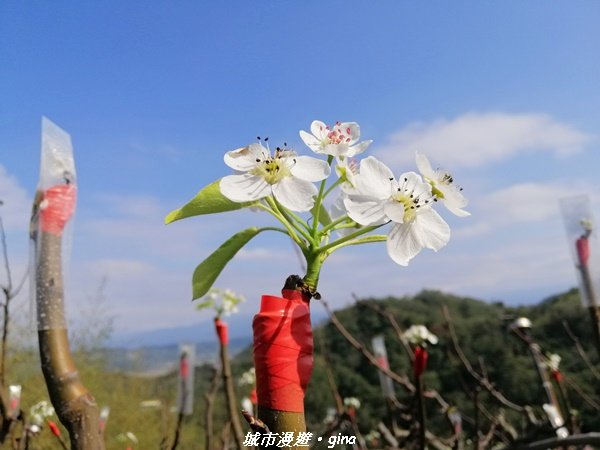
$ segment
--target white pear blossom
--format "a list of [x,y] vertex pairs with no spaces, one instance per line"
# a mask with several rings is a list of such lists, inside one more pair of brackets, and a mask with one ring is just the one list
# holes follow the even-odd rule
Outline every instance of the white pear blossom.
[[197,309],[213,308],[219,317],[223,315],[227,316],[238,312],[237,304],[245,302],[246,298],[230,289],[226,289],[224,290],[215,288],[211,288],[204,298],[204,300],[196,305]]
[[333,128],[320,121],[316,120],[311,123],[311,134],[302,130],[299,133],[304,143],[316,153],[330,155],[342,159],[355,156],[365,151],[372,141],[370,140],[357,143],[360,137],[360,126],[355,122],[336,122]]
[[392,221],[393,225],[388,235],[387,244],[387,252],[395,262],[404,266],[425,247],[436,251],[446,245],[450,237],[450,229],[448,225],[432,207],[434,200],[430,184],[423,181],[419,175],[413,172],[404,173],[396,180],[391,170],[384,164],[372,156],[361,161],[359,173],[356,179],[356,192],[348,195],[344,202],[349,216],[360,225],[379,225]]
[[352,407],[355,409],[359,409],[361,405],[361,403],[359,399],[354,397],[348,397],[343,399],[344,406],[348,407]]
[[588,218],[585,218],[580,220],[580,223],[584,230],[585,231],[591,234],[591,233],[593,230],[593,222],[592,220]]
[[54,408],[46,401],[41,401],[30,407],[29,413],[29,420],[33,425],[42,426],[46,418],[53,416],[55,412]]
[[[328,210],[331,218],[334,221],[342,217],[347,215],[347,211],[343,201],[346,197],[344,194],[340,194],[332,203]],[[336,229],[336,233],[341,237],[343,237],[355,232],[363,226],[354,223],[355,222],[348,218],[346,223],[351,223],[356,225],[355,226]]]
[[240,148],[226,153],[224,160],[228,166],[241,173],[224,177],[220,182],[221,193],[230,200],[236,202],[246,202],[258,200],[271,195],[285,207],[293,211],[308,211],[313,207],[314,201],[313,197],[319,192],[313,182],[320,181],[328,177],[330,173],[330,166],[325,162],[309,156],[298,156],[294,151],[277,149],[273,156],[267,148],[259,144],[252,144],[246,147]]
[[432,192],[437,201],[439,198],[449,210],[456,215],[462,217],[471,215],[462,209],[469,203],[462,193],[462,189],[458,187],[454,184],[454,180],[451,174],[444,170],[438,169],[434,171],[429,161],[425,155],[416,152],[416,164],[421,174],[432,187]]
[[426,346],[429,342],[429,344],[434,345],[438,343],[438,337],[432,333],[423,325],[411,325],[403,334],[403,338],[407,340],[410,343],[416,346]]
[[254,367],[251,367],[251,368],[242,374],[239,380],[238,384],[241,386],[254,386],[256,382],[256,372]]
[[545,359],[544,363],[547,368],[551,371],[557,371],[559,368],[559,364],[560,366],[561,359],[560,355],[559,355],[555,353],[553,353],[545,355]]
[[120,442],[126,443],[126,442],[130,441],[134,443],[138,443],[139,441],[137,437],[133,432],[129,431],[123,433],[121,433],[116,436],[116,439]]
[[349,158],[342,160],[338,160],[335,169],[338,176],[341,180],[340,187],[343,192],[349,194],[355,192],[356,188],[356,176],[359,170],[359,166],[354,158]]

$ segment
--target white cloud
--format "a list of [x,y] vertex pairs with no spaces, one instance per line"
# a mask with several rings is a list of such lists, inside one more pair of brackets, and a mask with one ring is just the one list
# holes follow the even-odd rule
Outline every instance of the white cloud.
[[547,114],[512,114],[496,112],[487,113],[467,113],[450,120],[446,119],[439,119],[432,122],[413,122],[389,137],[388,142],[376,152],[383,160],[392,165],[414,164],[414,155],[416,151],[424,153],[436,164],[444,164],[453,168],[484,166],[516,155],[522,152],[545,151],[560,157],[568,156],[582,150],[584,146],[592,137],[568,124],[560,122]]
[[569,194],[569,188],[556,184],[534,183],[523,183],[510,186],[506,188],[496,191],[485,197],[485,209],[487,213],[495,215],[495,220],[503,222],[535,222],[547,220],[551,218],[558,218],[559,210],[559,199]]

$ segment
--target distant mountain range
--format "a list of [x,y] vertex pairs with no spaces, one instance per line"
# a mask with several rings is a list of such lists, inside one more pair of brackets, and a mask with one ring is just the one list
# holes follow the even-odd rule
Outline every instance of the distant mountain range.
[[[179,344],[169,344],[167,345],[148,345],[136,348],[117,347],[105,348],[104,354],[108,370],[120,372],[134,373],[138,375],[157,376],[165,375],[176,370],[179,357]],[[217,362],[219,348],[215,339],[211,341],[195,342],[188,341],[185,343],[195,345],[196,354],[195,365]],[[248,336],[244,338],[232,338],[229,342],[229,352],[232,357],[251,345],[252,338]]]
[[[175,370],[178,357],[180,344],[194,344],[196,348],[196,364],[218,360],[218,345],[212,320],[208,319],[194,325],[150,330],[138,332],[124,332],[116,334],[109,341],[105,352],[109,370],[131,372],[156,376]],[[247,317],[236,315],[227,318],[229,329],[229,352],[232,357],[250,345],[252,341],[252,331]],[[326,315],[322,310],[311,317],[314,326],[326,320]]]

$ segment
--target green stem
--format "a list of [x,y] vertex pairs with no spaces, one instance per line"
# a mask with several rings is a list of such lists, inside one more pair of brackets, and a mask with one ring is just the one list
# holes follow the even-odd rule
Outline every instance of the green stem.
[[305,255],[307,263],[307,269],[306,274],[304,277],[304,281],[307,285],[313,289],[317,288],[320,272],[327,255],[320,251]]
[[341,243],[330,248],[326,252],[327,256],[333,252],[341,248],[348,246],[363,244],[367,243],[382,242],[387,241],[388,235],[373,235],[367,236],[362,238]]
[[343,244],[356,238],[362,235],[372,231],[379,228],[386,224],[380,224],[382,225],[368,226],[363,228],[357,231],[339,239],[331,243],[320,248],[318,252],[326,252],[332,248],[337,247],[341,244]]
[[307,224],[301,218],[291,211],[290,211],[273,198],[274,205],[277,211],[291,224],[294,229],[304,237],[307,241],[312,243],[314,240],[310,234],[310,230]]
[[[313,226],[312,235],[316,237],[319,223],[320,210],[324,196],[325,187],[326,183],[326,177],[320,184],[319,192],[316,199],[315,204],[314,211]],[[329,155],[327,161],[330,167],[334,158],[333,156]]]
[[[294,229],[284,216],[275,210],[263,204],[259,204],[255,206],[269,213],[279,220],[283,224],[287,231],[287,233],[298,246],[303,250],[307,247],[303,241],[299,238]],[[274,228],[276,230],[280,229]]]
[[344,181],[345,181],[344,178],[340,177],[326,190],[323,196],[323,198],[325,198],[330,194],[333,189],[339,185]]
[[322,228],[319,234],[322,236],[324,235],[333,229],[339,224],[344,222],[349,219],[348,215],[345,215],[333,221],[329,224]]

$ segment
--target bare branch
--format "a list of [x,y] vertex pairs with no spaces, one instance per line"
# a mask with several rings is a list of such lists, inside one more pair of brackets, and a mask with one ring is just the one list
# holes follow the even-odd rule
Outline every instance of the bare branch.
[[380,307],[372,302],[357,299],[357,298],[353,293],[353,298],[356,300],[357,304],[367,307],[383,317],[388,320],[395,332],[395,333],[403,348],[411,360],[414,358],[414,354],[410,346],[404,337],[402,328],[400,327],[392,313]]
[[509,400],[500,392],[496,389],[487,377],[481,375],[475,371],[462,350],[459,344],[449,312],[445,304],[442,308],[443,314],[446,322],[453,346],[455,352],[458,357],[467,371],[472,377],[474,379],[500,403],[516,411],[523,412],[525,408]]
[[582,347],[578,338],[572,331],[569,326],[567,321],[563,319],[562,324],[566,332],[569,337],[573,342],[577,352],[585,364],[597,380],[600,380],[600,374],[595,368],[592,364],[583,348]]
[[568,385],[587,403],[596,410],[600,411],[600,404],[590,397],[590,396],[583,392],[579,385],[569,377],[568,377],[563,374],[563,378]]
[[328,314],[333,325],[353,347],[363,354],[364,357],[375,367],[380,371],[405,388],[408,392],[413,393],[415,392],[415,386],[409,381],[407,377],[398,374],[386,368],[379,365],[376,357],[360,342],[341,324],[325,300],[321,298],[321,302]]

